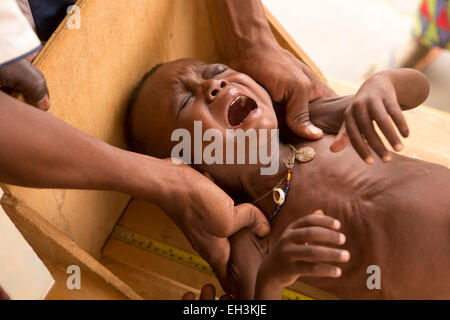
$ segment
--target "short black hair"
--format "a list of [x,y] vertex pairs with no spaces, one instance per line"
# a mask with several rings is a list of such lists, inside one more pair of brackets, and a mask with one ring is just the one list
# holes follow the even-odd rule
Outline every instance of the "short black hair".
[[151,69],[144,74],[132,92],[127,105],[127,112],[125,126],[125,131],[126,141],[128,145],[131,150],[138,150],[139,148],[137,141],[134,136],[133,131],[133,114],[134,106],[141,91],[145,83],[151,75],[159,69],[164,63],[159,63],[151,68]]

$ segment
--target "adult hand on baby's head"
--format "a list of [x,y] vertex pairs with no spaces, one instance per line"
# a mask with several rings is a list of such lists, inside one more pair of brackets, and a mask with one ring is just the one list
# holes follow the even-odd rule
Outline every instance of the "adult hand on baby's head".
[[289,52],[283,49],[277,44],[272,46],[261,48],[249,48],[243,57],[230,63],[232,67],[247,74],[264,86],[271,96],[273,100],[286,106],[285,112],[286,116],[286,124],[294,133],[301,137],[309,139],[317,139],[321,138],[323,134],[322,130],[313,125],[310,120],[308,107],[309,102],[318,98],[335,96],[336,94],[314,74],[314,72]]
[[26,101],[32,105],[37,107],[42,110],[47,111],[50,105],[49,100],[49,94],[46,81],[41,71],[24,58],[20,60],[2,67],[0,67],[0,88],[5,88],[17,91],[23,95]]
[[174,169],[179,171],[178,176],[180,180],[179,184],[173,188],[170,199],[159,204],[184,233],[193,247],[211,266],[225,290],[227,289],[226,280],[227,266],[230,254],[230,246],[228,238],[239,230],[248,227],[257,235],[261,237],[267,236],[270,231],[270,225],[267,219],[261,211],[253,205],[247,204],[234,205],[234,201],[222,190],[207,178],[187,165],[181,165]]

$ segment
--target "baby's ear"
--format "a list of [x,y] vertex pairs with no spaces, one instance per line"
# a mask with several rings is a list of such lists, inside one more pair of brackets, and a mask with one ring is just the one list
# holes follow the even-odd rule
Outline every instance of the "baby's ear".
[[215,182],[214,178],[207,172],[205,171],[203,172],[201,172],[204,176],[210,180],[210,181]]

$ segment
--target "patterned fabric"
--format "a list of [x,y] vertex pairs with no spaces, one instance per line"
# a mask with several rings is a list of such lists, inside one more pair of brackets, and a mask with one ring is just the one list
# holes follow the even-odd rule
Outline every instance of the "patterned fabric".
[[433,46],[437,46],[450,49],[450,5],[449,0],[422,0],[419,9],[417,16],[416,25],[414,33],[422,44],[430,47]]

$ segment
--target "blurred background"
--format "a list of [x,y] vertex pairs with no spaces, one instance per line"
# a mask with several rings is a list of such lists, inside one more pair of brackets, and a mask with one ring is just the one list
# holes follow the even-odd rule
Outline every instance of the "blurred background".
[[[331,77],[358,84],[364,80],[363,76],[375,65],[379,67],[389,67],[392,63],[393,57],[411,40],[421,0],[317,0],[313,1],[305,0],[263,0],[264,3],[287,30],[319,67],[327,77]],[[431,94],[425,104],[429,106],[450,112],[450,51],[437,49],[428,58],[422,70],[427,76],[431,83]]]

